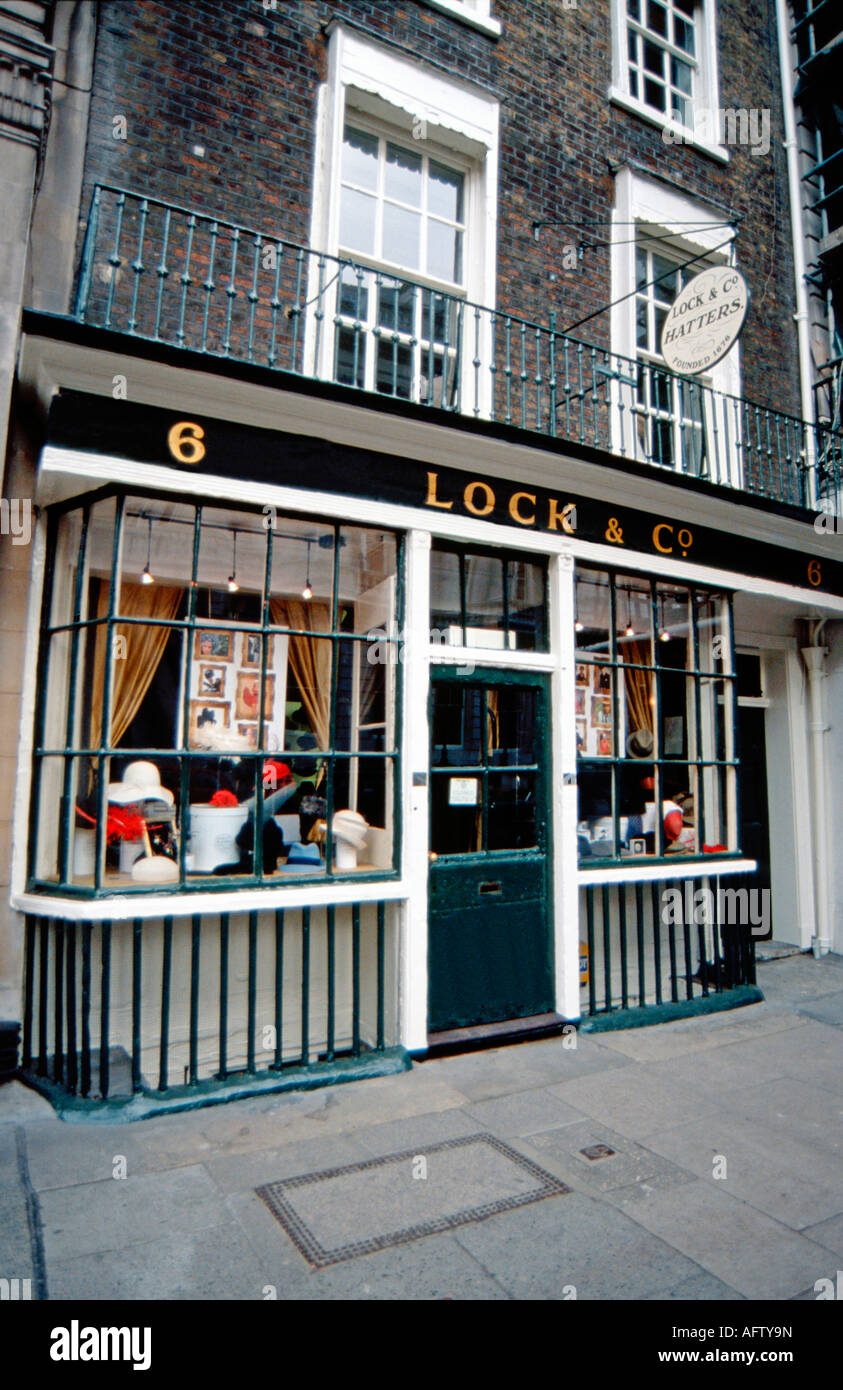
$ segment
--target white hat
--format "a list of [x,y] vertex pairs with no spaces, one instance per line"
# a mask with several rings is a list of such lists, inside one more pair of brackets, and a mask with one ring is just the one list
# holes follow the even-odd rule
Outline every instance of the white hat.
[[121,781],[107,784],[107,800],[120,805],[130,805],[145,800],[162,800],[173,806],[174,800],[173,793],[161,785],[159,769],[153,762],[139,761],[129,764],[125,769]]
[[366,833],[369,827],[364,817],[357,812],[349,809],[337,811],[332,820],[332,833],[335,838],[358,849],[362,848],[366,839]]

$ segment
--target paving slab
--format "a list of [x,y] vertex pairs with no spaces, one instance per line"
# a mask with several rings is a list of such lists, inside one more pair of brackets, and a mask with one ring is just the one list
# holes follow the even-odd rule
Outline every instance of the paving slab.
[[[843,1172],[836,1160],[819,1161],[809,1146],[790,1136],[779,1144],[768,1128],[736,1121],[731,1114],[715,1114],[668,1130],[664,1134],[647,1136],[648,1148],[692,1175],[709,1182],[731,1195],[798,1231],[843,1211]],[[714,1178],[715,1158],[725,1159],[726,1176]]]
[[474,1134],[486,1127],[475,1116],[472,1109],[451,1109],[412,1117],[398,1121],[392,1120],[355,1131],[354,1141],[365,1150],[368,1156],[379,1157],[387,1154]]
[[802,1004],[799,1009],[800,1013],[820,1022],[828,1024],[839,1029],[843,1029],[843,991],[838,993],[827,995],[810,1003]]
[[802,1233],[834,1253],[839,1261],[843,1261],[843,1203],[841,1203],[841,1212],[827,1220],[806,1228]]
[[570,1081],[550,1088],[550,1094],[631,1138],[640,1139],[648,1134],[699,1116],[712,1108],[712,1103],[689,1091],[687,1087],[665,1081],[643,1066],[636,1065]]
[[505,1213],[457,1232],[455,1237],[515,1299],[563,1299],[571,1285],[576,1289],[576,1300],[610,1299],[615,1300],[637,1299],[673,1287],[700,1272],[692,1260],[615,1209],[584,1194],[574,1192],[561,1199],[538,1204],[532,1209]]
[[749,1299],[774,1300],[793,1298],[826,1272],[834,1258],[829,1250],[724,1192],[720,1183],[702,1181],[660,1191],[623,1208],[630,1218]]
[[485,1100],[604,1071],[623,1067],[627,1060],[600,1043],[596,1043],[586,1035],[577,1035],[575,1047],[564,1047],[561,1039],[530,1043],[510,1048],[492,1049],[456,1057],[437,1059],[423,1064],[425,1069],[432,1068],[469,1100]]
[[786,1008],[764,1002],[736,1010],[684,1019],[658,1025],[599,1034],[604,1047],[640,1062],[648,1062],[686,1055],[696,1055],[701,1051],[721,1047],[733,1042],[743,1043],[751,1038],[772,1035],[806,1026],[806,1021]]
[[107,1126],[97,1125],[64,1125],[59,1137],[52,1125],[40,1122],[27,1126],[27,1142],[30,1173],[33,1187],[39,1191],[114,1180],[114,1172],[123,1169],[128,1175],[137,1176],[150,1170],[148,1157],[140,1141],[138,1125]]
[[843,1096],[812,1084],[809,1078],[785,1078],[755,1087],[750,1087],[725,1093],[718,1104],[721,1110],[746,1120],[759,1121],[770,1131],[774,1143],[779,1134],[785,1139],[795,1134],[817,1154],[843,1157]]
[[257,1259],[239,1225],[230,1219],[209,1229],[165,1235],[156,1240],[138,1242],[119,1249],[93,1252],[71,1259],[52,1260],[49,1269],[49,1295],[50,1299],[85,1300],[244,1300],[265,1298]]
[[98,1251],[116,1250],[172,1232],[188,1233],[222,1224],[224,1218],[218,1192],[207,1173],[198,1165],[177,1170],[46,1191],[40,1197],[48,1271],[52,1262]]
[[465,1108],[465,1114],[476,1120],[481,1127],[487,1127],[494,1133],[504,1137],[530,1135],[568,1123],[581,1121],[584,1117],[583,1112],[559,1099],[546,1088],[516,1093],[510,1096],[470,1102]]
[[203,1167],[222,1194],[253,1190],[267,1183],[311,1172],[316,1168],[326,1168],[346,1165],[372,1157],[371,1151],[356,1135],[328,1136],[315,1140],[298,1141],[278,1148],[206,1159]]

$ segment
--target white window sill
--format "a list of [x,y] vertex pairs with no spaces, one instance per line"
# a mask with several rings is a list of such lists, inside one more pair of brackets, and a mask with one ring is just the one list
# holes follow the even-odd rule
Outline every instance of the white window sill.
[[490,16],[480,14],[463,6],[459,0],[425,0],[431,7],[441,11],[464,23],[468,26],[476,29],[494,38],[500,38],[502,31],[501,23]]
[[408,897],[407,885],[393,878],[378,880],[368,878],[358,884],[348,881],[331,884],[309,880],[307,884],[208,892],[189,891],[184,893],[119,895],[98,899],[85,899],[24,892],[12,895],[11,904],[17,911],[39,917],[55,917],[67,921],[129,921],[136,918],[146,920],[172,916],[211,916],[278,909],[402,900]]
[[707,861],[696,859],[692,861],[683,860],[683,856],[676,856],[676,863],[643,864],[637,867],[627,864],[607,866],[601,869],[587,870],[579,869],[577,877],[579,886],[584,887],[603,884],[635,882],[669,881],[754,873],[758,867],[757,861],[745,859],[726,860],[713,856]]
[[683,138],[664,143],[667,150],[679,146],[689,146],[724,164],[728,163],[730,159],[729,153],[725,146],[712,144],[697,138],[690,128],[681,127],[640,100],[631,96],[623,90],[612,85],[609,89],[608,97],[611,102],[639,116],[644,120],[662,130],[670,129],[675,131],[678,137],[680,131]]

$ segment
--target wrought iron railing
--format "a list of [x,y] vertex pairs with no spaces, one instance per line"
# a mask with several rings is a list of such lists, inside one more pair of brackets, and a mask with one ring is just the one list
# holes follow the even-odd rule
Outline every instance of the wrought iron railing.
[[395,935],[391,903],[375,903],[116,921],[74,922],[52,917],[27,917],[21,1074],[59,1103],[82,1107],[107,1100],[139,1109],[159,1101],[186,1102],[225,1089],[275,1089],[278,1082],[293,1083],[316,1066],[350,1067],[395,1049],[397,1022],[394,1006]]
[[[582,1013],[593,1016],[637,1009],[667,1008],[668,1012],[694,1011],[699,1001],[755,985],[755,945],[747,908],[754,903],[739,877],[591,885],[581,888],[580,933],[583,946],[582,968],[589,976],[581,985]],[[679,894],[678,908],[673,900]]]
[[488,308],[435,287],[317,251],[183,207],[109,185],[96,184],[86,230],[74,313],[77,320],[166,344],[329,381],[560,438],[760,496],[811,508],[838,509],[842,481],[840,432],[676,375],[655,362],[629,358],[558,331],[552,314],[547,326]]

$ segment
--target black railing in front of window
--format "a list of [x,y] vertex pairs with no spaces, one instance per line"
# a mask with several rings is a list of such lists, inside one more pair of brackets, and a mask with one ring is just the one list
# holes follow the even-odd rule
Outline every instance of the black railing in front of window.
[[268,1084],[289,1072],[381,1052],[395,1044],[396,1022],[387,994],[387,973],[393,969],[396,942],[393,905],[382,901],[264,912],[81,922],[49,917],[26,917],[22,1072],[41,1088],[81,1105],[106,1100],[118,1106],[138,1097],[175,1099],[254,1082]]
[[816,510],[839,512],[843,493],[842,433],[822,422],[816,425],[574,338],[551,323],[544,325],[485,307],[431,285],[361,265],[199,212],[111,185],[94,186],[73,316],[79,321],[156,342],[327,381],[548,435],[762,497]]

